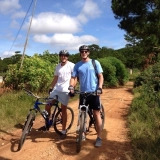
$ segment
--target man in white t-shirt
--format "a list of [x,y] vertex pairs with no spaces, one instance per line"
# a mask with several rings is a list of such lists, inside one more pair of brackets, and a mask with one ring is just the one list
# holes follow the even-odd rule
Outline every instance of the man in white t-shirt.
[[[63,118],[62,125],[62,134],[61,138],[64,139],[66,136],[66,131],[67,113],[67,107],[69,99],[68,92],[70,91],[68,90],[70,79],[71,79],[71,75],[73,71],[74,65],[75,64],[69,61],[68,60],[69,56],[69,52],[66,50],[61,50],[59,53],[60,62],[56,67],[54,74],[54,77],[49,90],[50,94],[49,98],[54,98],[57,94],[58,96],[58,100],[61,104],[62,114],[62,120]],[[49,117],[50,116],[51,108],[51,106],[46,104],[45,109],[48,113]],[[42,129],[49,130],[49,127],[45,126],[43,127],[40,128]]]

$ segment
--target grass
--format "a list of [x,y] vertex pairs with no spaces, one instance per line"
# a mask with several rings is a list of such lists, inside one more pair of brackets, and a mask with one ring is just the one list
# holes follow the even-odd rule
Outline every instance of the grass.
[[22,92],[13,92],[3,93],[0,97],[0,121],[1,119],[0,127],[0,131],[3,132],[8,131],[8,132],[12,130],[16,124],[18,124],[22,122],[24,122],[25,118],[32,103],[31,104],[32,100],[31,97],[28,96],[21,91]]
[[[0,95],[0,122],[1,120],[0,127],[0,134],[13,131],[17,125],[22,124],[23,124],[26,118],[27,114],[29,110],[33,105],[35,98],[27,95],[24,91],[18,91],[20,92],[13,91],[15,92],[7,92]],[[76,96],[69,100],[69,102],[76,100],[79,97],[77,96]],[[47,97],[47,95],[43,93],[38,96],[45,97]],[[41,106],[43,110],[45,106]]]
[[151,102],[151,99],[146,101],[146,97],[142,96],[141,95],[138,91],[138,89],[134,90],[134,95],[135,95],[130,109],[130,113],[128,117],[128,122],[130,130],[130,134],[132,143],[133,151],[134,158],[137,160],[159,160],[160,158],[160,151],[159,153],[160,147],[160,109],[158,105],[158,107],[152,106],[154,107],[150,107],[147,101]]

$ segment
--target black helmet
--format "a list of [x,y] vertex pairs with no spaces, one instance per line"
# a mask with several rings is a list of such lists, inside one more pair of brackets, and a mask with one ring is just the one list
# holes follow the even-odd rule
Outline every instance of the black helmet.
[[69,58],[69,52],[66,50],[62,50],[59,52],[59,56],[64,55],[68,56]]
[[79,47],[79,51],[84,50],[88,50],[89,51],[90,50],[88,46],[84,45],[83,45]]

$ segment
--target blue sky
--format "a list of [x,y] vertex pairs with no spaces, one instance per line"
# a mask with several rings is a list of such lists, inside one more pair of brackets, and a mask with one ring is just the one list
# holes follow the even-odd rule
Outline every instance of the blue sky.
[[[63,49],[67,49],[71,54],[78,53],[78,49],[80,45],[87,44],[87,45],[96,44],[102,47],[104,46],[110,48],[117,49],[125,47],[126,43],[124,36],[125,32],[118,27],[119,21],[115,19],[113,13],[111,9],[111,0],[37,0],[35,9],[28,38],[28,43],[25,50],[25,54],[32,56],[36,53],[42,54],[43,52],[47,50],[51,53],[57,53]],[[21,51],[23,54],[26,39],[28,31],[34,5],[35,0],[0,0],[0,21],[1,19],[0,28],[0,57],[3,58],[8,57],[15,54],[15,51]],[[32,5],[27,15],[26,14],[30,5],[32,1]]]

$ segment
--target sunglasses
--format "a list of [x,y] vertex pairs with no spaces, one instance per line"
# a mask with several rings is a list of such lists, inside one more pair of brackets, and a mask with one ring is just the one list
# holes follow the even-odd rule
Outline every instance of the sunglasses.
[[87,53],[89,51],[85,50],[81,50],[80,53]]

